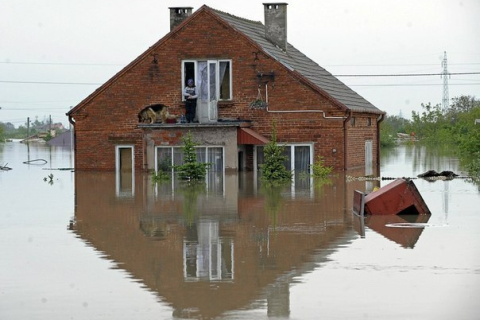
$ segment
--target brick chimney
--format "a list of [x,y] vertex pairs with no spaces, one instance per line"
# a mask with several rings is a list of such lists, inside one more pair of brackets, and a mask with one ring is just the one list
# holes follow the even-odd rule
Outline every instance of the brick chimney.
[[287,47],[287,3],[263,3],[264,7],[265,25],[265,34],[266,38],[274,44],[281,48],[282,50],[286,51]]
[[192,14],[193,7],[169,7],[170,13],[170,31],[171,31]]

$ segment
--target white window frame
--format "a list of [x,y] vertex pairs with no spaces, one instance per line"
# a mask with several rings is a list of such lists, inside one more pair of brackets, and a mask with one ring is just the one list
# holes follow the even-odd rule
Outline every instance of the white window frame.
[[181,91],[182,101],[185,101],[185,98],[183,94],[183,89],[184,91],[186,81],[185,76],[185,63],[194,63],[194,74],[195,72],[194,79],[195,86],[197,83],[197,78],[196,80],[197,75],[197,73],[196,75],[198,65],[197,60],[182,60],[181,65]]
[[[134,145],[116,145],[115,148],[115,161],[116,183],[116,195],[120,197],[130,196],[134,196],[135,192],[135,150]],[[120,150],[122,149],[131,149],[131,158],[132,164],[131,162],[132,172],[132,190],[131,194],[126,194],[120,190],[120,174],[121,176],[120,167]]]
[[220,76],[219,74],[217,78],[219,83],[218,84],[218,91],[217,89],[218,95],[218,101],[229,101],[233,100],[233,92],[232,88],[233,80],[232,60],[230,59],[219,59],[217,62],[217,66],[218,74],[220,71],[220,63],[223,62],[228,62],[229,64],[230,77],[229,78],[229,99],[221,99],[220,96],[220,87],[221,85],[220,80]]
[[[215,62],[217,66],[216,69],[216,95],[217,101],[229,101],[233,100],[233,87],[232,89],[233,81],[233,74],[232,59],[220,59],[216,60],[208,59],[200,59],[194,60],[188,59],[181,61],[181,83],[182,101],[185,101],[185,97],[183,95],[183,91],[185,87],[185,81],[186,83],[185,74],[185,63],[194,63],[194,81],[197,86],[197,76],[198,62],[208,62],[207,63]],[[229,69],[230,73],[229,82],[229,99],[220,99],[220,85],[221,87],[219,71],[220,72],[220,62],[225,62],[229,63],[230,68]]]
[[[286,143],[287,144],[280,143],[276,143],[283,146],[290,147],[290,169],[291,167],[293,172],[295,169],[295,147],[308,146],[310,151],[310,164],[311,166],[314,162],[314,147],[313,143],[296,143],[292,144]],[[257,155],[257,149],[259,146],[255,146],[254,151],[254,166],[256,172],[258,170]]]
[[[155,153],[154,158],[155,168],[155,172],[158,173],[158,149],[162,148],[166,149],[170,148],[171,150],[172,157],[171,158],[171,166],[175,165],[174,164],[174,149],[180,149],[183,147],[179,146],[155,146]],[[222,150],[222,171],[225,171],[225,147],[223,146],[209,145],[208,146],[202,145],[197,145],[193,148],[205,148],[206,156],[207,157],[208,157],[208,149],[213,148],[221,148]],[[211,160],[207,158],[207,163]],[[173,168],[172,166],[172,170],[173,172]]]

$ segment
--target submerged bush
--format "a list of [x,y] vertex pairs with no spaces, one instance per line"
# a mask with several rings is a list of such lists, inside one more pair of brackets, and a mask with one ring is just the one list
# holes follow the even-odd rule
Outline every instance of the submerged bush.
[[318,155],[317,160],[312,166],[311,164],[312,174],[313,176],[317,178],[324,178],[328,176],[332,171],[334,167],[329,166],[325,166],[323,157]]
[[279,146],[276,141],[276,125],[277,124],[273,123],[272,136],[271,141],[265,145],[264,149],[264,153],[265,161],[260,167],[262,175],[261,179],[272,183],[280,183],[290,181],[292,177],[292,172],[287,170],[284,164],[287,159],[287,157],[283,154],[284,150],[284,146]]
[[187,133],[189,134],[183,136],[182,139],[185,145],[182,147],[184,159],[184,164],[180,165],[174,166],[175,171],[178,172],[180,178],[184,180],[200,180],[205,178],[207,169],[211,165],[208,163],[198,163],[195,151],[195,144],[192,138],[191,132]]

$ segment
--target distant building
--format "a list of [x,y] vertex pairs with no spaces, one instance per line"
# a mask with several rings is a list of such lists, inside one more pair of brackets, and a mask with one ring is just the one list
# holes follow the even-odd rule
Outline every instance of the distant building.
[[48,143],[47,144],[54,146],[67,147],[71,147],[72,145],[73,140],[72,131],[69,130],[59,134],[55,137],[46,142]]
[[[287,3],[264,4],[265,24],[241,18],[204,6],[192,13],[192,7],[170,8],[171,31],[66,114],[75,128],[75,170],[131,170],[144,171],[158,168],[164,160],[176,165],[181,162],[181,137],[191,131],[198,148],[199,159],[213,164],[212,170],[257,170],[263,161],[263,145],[271,139],[272,124],[276,123],[278,143],[286,146],[287,168],[298,171],[308,170],[320,155],[327,165],[342,170],[365,168],[365,173],[370,174],[379,164],[379,125],[385,114],[287,42]],[[182,90],[190,78],[194,79],[198,92],[196,123],[139,123],[139,114],[149,106],[167,105],[169,113],[179,119],[185,110]],[[321,38],[312,41],[322,42]]]

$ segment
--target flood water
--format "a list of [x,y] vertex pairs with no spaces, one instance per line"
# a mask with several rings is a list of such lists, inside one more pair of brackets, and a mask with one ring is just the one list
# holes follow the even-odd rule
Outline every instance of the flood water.
[[[371,191],[374,187],[389,184],[391,180],[361,181],[339,174],[328,182],[320,183],[300,174],[291,186],[275,189],[263,188],[252,173],[229,175],[212,174],[208,176],[206,185],[189,187],[174,179],[154,186],[149,176],[121,177],[111,173],[85,173],[62,169],[73,168],[73,157],[68,149],[12,142],[0,145],[0,165],[6,165],[13,170],[0,172],[0,319],[180,319],[184,318],[223,319],[480,319],[480,195],[479,186],[466,179],[438,181],[413,180],[433,215],[418,217],[367,218],[363,223],[352,214],[353,190]],[[463,173],[456,158],[413,146],[401,146],[382,154],[381,177],[413,177],[430,169]]]

